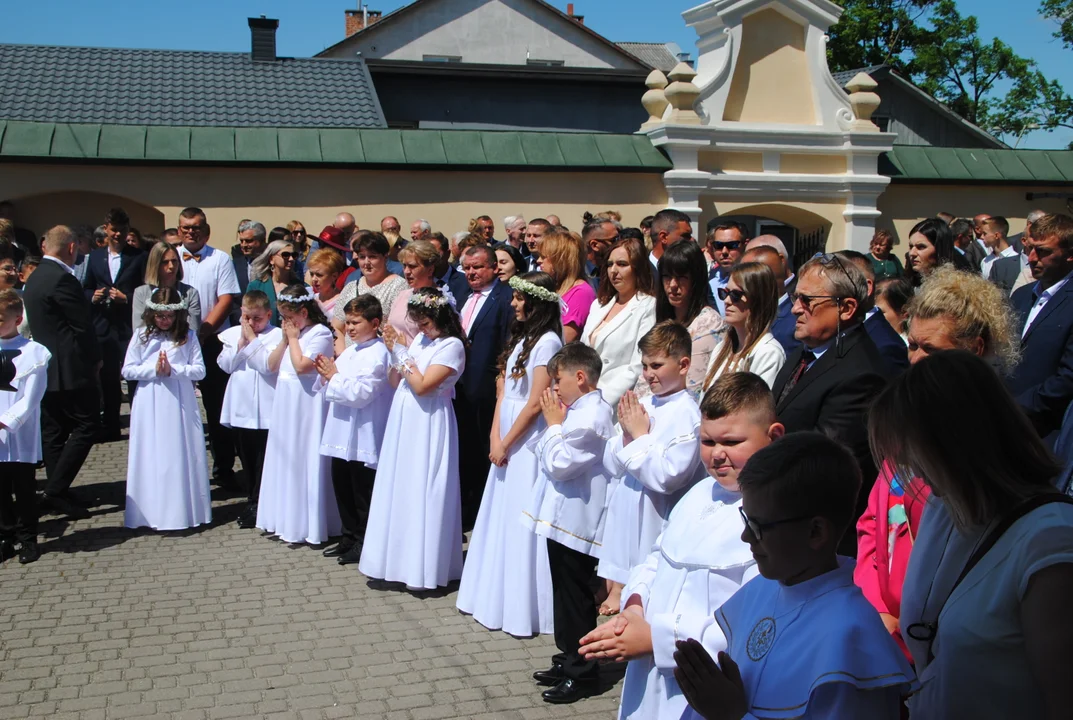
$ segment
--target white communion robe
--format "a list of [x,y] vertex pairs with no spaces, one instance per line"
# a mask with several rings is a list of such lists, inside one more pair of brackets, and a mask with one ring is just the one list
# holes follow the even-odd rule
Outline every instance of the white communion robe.
[[700,460],[699,447],[700,410],[689,392],[684,389],[670,395],[645,397],[640,401],[650,417],[650,432],[624,446],[621,432],[607,443],[604,462],[611,474],[622,477],[609,498],[598,575],[603,578],[622,583],[628,582],[631,569],[646,558],[661,530],[664,521],[680,497],[706,474]]
[[465,348],[459,338],[443,337],[430,340],[419,332],[406,352],[423,374],[432,364],[448,367],[453,371],[438,388],[423,396],[415,395],[404,377],[394,395],[376,474],[369,519],[359,566],[361,572],[371,578],[403,583],[410,589],[436,589],[460,578],[462,570],[462,531],[458,455],[458,430],[452,403],[454,388],[465,367]]
[[[289,543],[321,544],[341,532],[341,522],[331,482],[328,459],[320,454],[321,437],[328,405],[322,393],[316,391],[314,386],[320,377],[315,370],[300,375],[295,372],[290,349],[285,347],[280,363],[264,462],[255,525]],[[302,355],[309,359],[333,355],[333,333],[326,327],[316,323],[303,329],[298,340]]]
[[15,376],[10,383],[17,391],[0,391],[0,422],[5,426],[0,431],[0,463],[38,463],[42,458],[42,444],[40,430],[40,405],[47,386],[47,369],[52,356],[46,347],[17,334],[14,338],[0,339],[0,349],[20,353],[14,358]]
[[751,580],[716,612],[716,618],[728,641],[728,654],[738,665],[744,685],[748,709],[745,719],[840,719],[897,720],[900,716],[901,697],[916,689],[916,678],[906,658],[884,626],[878,614],[853,581],[854,559],[840,557],[838,569],[790,587],[762,577]]
[[528,442],[538,462],[538,475],[527,507],[520,518],[524,526],[547,539],[593,557],[599,557],[607,497],[611,487],[611,480],[602,461],[608,439],[614,435],[613,411],[598,389],[579,397],[568,409],[562,425],[551,426]]
[[740,515],[741,495],[724,489],[710,476],[695,484],[677,503],[647,559],[633,569],[622,593],[624,602],[635,594],[640,597],[646,620],[651,627],[653,654],[628,662],[619,717],[632,720],[699,718],[689,706],[674,677],[676,642],[690,637],[701,641],[713,657],[726,648],[724,635],[713,620],[715,611],[748,581],[758,574],[749,545],[741,540],[743,525]]
[[[178,345],[162,333],[154,332],[147,341],[143,330],[136,332],[128,346],[121,373],[125,380],[138,382],[131,408],[129,453],[127,473],[125,523],[128,528],[148,527],[158,530],[180,530],[211,522],[211,502],[207,459],[202,421],[194,390],[194,382],[204,379],[206,370],[201,350],[195,334],[191,329],[184,344]],[[158,376],[156,370],[159,354],[164,351],[172,368],[170,376]]]
[[337,372],[327,384],[318,378],[318,387],[323,387],[326,400],[330,403],[321,440],[320,451],[322,455],[349,461],[359,461],[369,468],[376,469],[394,393],[389,380],[392,361],[391,354],[382,340],[375,338],[349,347],[336,360]]
[[241,326],[230,327],[218,336],[223,346],[217,360],[219,368],[230,375],[222,404],[220,423],[224,426],[252,430],[265,430],[269,428],[278,374],[268,371],[268,357],[283,339],[282,329],[268,325],[263,332],[239,350],[238,345],[243,330]]
[[[477,517],[469,544],[456,604],[459,609],[487,628],[522,637],[553,632],[552,586],[545,539],[535,535],[519,521],[531,498],[538,473],[538,461],[527,443],[544,431],[544,419],[539,413],[527,431],[516,440],[508,451],[506,467],[491,466]],[[537,368],[544,367],[563,345],[557,333],[549,332],[538,339],[530,353],[523,378],[514,379],[509,374],[521,353],[523,340],[514,347],[506,363],[507,370],[499,414],[499,437],[505,437],[529,400],[532,378]]]

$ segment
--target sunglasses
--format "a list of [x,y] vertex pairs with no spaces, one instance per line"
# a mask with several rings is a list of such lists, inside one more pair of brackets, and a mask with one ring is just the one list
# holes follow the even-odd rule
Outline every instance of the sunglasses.
[[278,253],[279,257],[280,257],[286,260],[294,258],[297,253],[285,251]]
[[726,288],[718,288],[717,293],[719,299],[725,302],[729,297],[734,303],[739,304],[746,298],[745,292],[739,289],[729,290]]
[[791,306],[799,301],[807,312],[813,312],[815,300],[831,300],[840,301],[844,299],[838,296],[824,295],[808,295],[796,292],[789,295]]
[[812,516],[800,516],[771,522],[765,523],[760,523],[748,517],[743,508],[739,506],[739,512],[744,524],[748,527],[750,532],[757,540],[761,540],[765,530],[769,530],[782,525],[811,519]]
[[714,250],[719,251],[726,249],[733,251],[740,250],[743,241],[733,241],[725,242],[713,241],[712,244]]

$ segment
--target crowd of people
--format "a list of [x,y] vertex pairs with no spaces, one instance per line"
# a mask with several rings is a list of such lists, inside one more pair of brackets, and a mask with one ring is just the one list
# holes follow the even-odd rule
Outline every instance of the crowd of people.
[[[485,627],[521,637],[553,633],[558,652],[535,678],[547,703],[570,703],[598,691],[603,665],[627,662],[620,718],[945,717],[1063,717],[1069,705],[1073,623],[1063,605],[1073,587],[1073,505],[1068,493],[1073,444],[1073,217],[1034,210],[1017,238],[1001,216],[925,218],[907,233],[904,264],[893,252],[894,234],[878,230],[868,252],[820,253],[797,266],[781,239],[717,217],[697,239],[688,215],[668,208],[629,228],[614,211],[585,216],[577,233],[555,218],[505,217],[503,242],[488,215],[448,238],[419,218],[405,239],[394,216],[370,232],[345,211],[313,238],[297,220],[275,229],[243,219],[230,253],[212,247],[205,211],[187,207],[159,238],[138,233],[118,207],[96,228],[52,227],[39,241],[0,217],[0,560],[36,561],[38,515],[89,516],[70,487],[93,444],[120,438],[124,380],[131,399],[125,525],[161,532],[210,523],[212,482],[248,495],[237,523],[291,543],[327,545],[322,553],[370,578],[422,592],[458,583],[457,608]],[[47,479],[38,494],[34,471],[43,460]]]

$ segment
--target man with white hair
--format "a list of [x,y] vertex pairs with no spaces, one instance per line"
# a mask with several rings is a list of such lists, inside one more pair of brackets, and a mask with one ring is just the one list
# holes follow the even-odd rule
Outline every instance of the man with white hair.
[[529,253],[524,241],[527,224],[524,218],[520,215],[513,215],[505,217],[503,222],[507,237],[505,241],[521,252],[523,256],[527,256]]
[[796,277],[792,270],[792,263],[784,244],[782,240],[777,236],[769,234],[765,234],[749,240],[746,245],[746,252],[756,247],[765,246],[773,248],[778,254],[782,262],[781,267],[781,272],[776,272],[776,279],[782,281],[784,289],[784,297],[792,294],[796,286]]
[[788,355],[801,344],[795,337],[796,318],[792,313],[791,295],[796,287],[796,278],[790,271],[785,257],[774,244],[768,244],[763,241],[774,236],[761,236],[748,243],[746,251],[741,258],[741,262],[759,262],[768,266],[778,282],[783,283],[784,290],[779,298],[776,317],[770,329],[771,333],[782,346]]
[[432,231],[431,224],[426,220],[420,219],[413,222],[410,229],[410,236],[412,241],[423,240],[427,240]]

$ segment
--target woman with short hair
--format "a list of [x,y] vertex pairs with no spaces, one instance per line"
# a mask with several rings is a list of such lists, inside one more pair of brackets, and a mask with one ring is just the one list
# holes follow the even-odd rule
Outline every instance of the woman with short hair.
[[308,257],[307,274],[318,304],[326,316],[330,318],[334,316],[334,311],[341,293],[336,286],[336,281],[341,273],[346,269],[346,263],[342,256],[330,249],[321,249],[314,252]]
[[335,302],[333,314],[329,316],[336,331],[336,345],[338,353],[351,343],[344,330],[345,317],[344,309],[351,300],[362,294],[371,294],[379,300],[386,318],[398,297],[406,290],[407,282],[401,277],[388,271],[388,258],[391,248],[383,233],[362,230],[355,233],[351,246],[354,257],[354,264],[362,274],[357,282],[348,282],[343,286],[339,295]]
[[[435,270],[441,256],[437,247],[427,240],[416,240],[409,243],[399,253],[400,262],[403,264],[406,287],[401,287],[390,306],[383,303],[385,310],[385,326],[392,327],[405,338],[405,344],[409,344],[420,331],[417,325],[409,316],[408,303],[414,292],[423,288],[432,288],[437,286]],[[447,287],[441,289],[447,294]]]
[[265,293],[268,297],[271,310],[271,325],[280,326],[280,317],[276,306],[278,294],[291,285],[303,282],[294,271],[294,260],[296,255],[293,244],[288,240],[276,239],[269,242],[264,250],[253,262],[250,269],[250,281],[247,287],[247,292],[257,290]]
[[897,256],[892,253],[894,242],[893,234],[889,230],[882,229],[876,231],[870,243],[870,251],[867,255],[873,266],[877,283],[883,280],[902,277],[903,267]]

